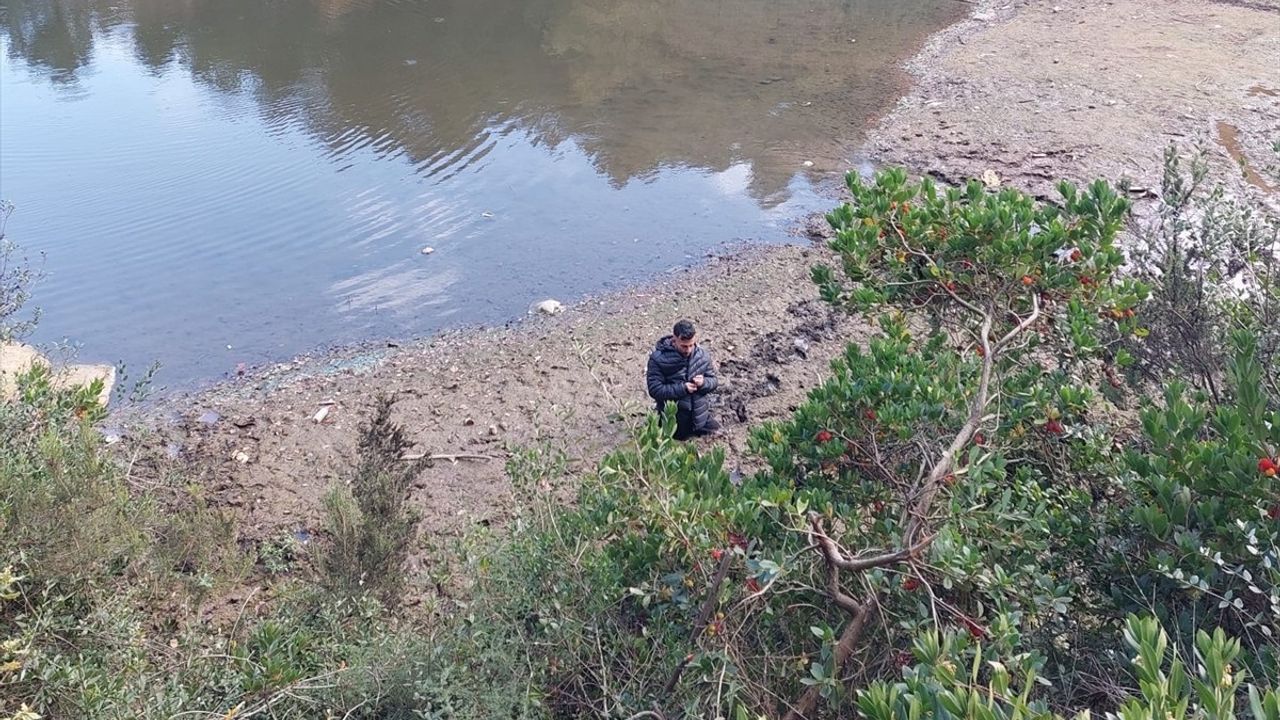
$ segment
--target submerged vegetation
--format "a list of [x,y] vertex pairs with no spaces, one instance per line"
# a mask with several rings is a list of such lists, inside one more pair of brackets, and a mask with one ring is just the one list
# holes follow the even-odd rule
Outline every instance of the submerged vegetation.
[[[400,460],[409,443],[382,400],[363,429],[349,479],[333,489],[325,535],[307,546],[288,536],[251,549],[238,546],[234,523],[182,477],[138,486],[92,428],[100,413],[87,395],[51,390],[38,371],[23,378],[19,398],[0,405],[0,718],[733,718],[1057,718],[1092,712],[1116,718],[1280,718],[1280,384],[1276,221],[1203,187],[1204,172],[1169,153],[1159,227],[1136,228],[1141,252],[1126,253],[1116,241],[1130,219],[1127,195],[1101,181],[1082,188],[1063,183],[1057,203],[1039,202],[1015,190],[912,182],[901,169],[847,181],[851,199],[829,214],[835,263],[812,273],[825,301],[876,320],[880,331],[865,345],[850,345],[791,418],[754,427],[749,444],[758,470],[743,476],[727,468],[723,451],[674,442],[653,417],[577,485],[568,506],[546,489],[565,479],[563,459],[550,448],[528,448],[508,465],[519,502],[512,525],[435,551],[411,574],[415,519],[404,498],[420,466]],[[265,588],[257,598],[231,592],[251,579]]]

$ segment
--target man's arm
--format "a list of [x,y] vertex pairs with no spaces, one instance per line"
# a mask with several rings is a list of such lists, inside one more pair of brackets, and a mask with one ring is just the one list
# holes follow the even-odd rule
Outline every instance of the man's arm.
[[699,375],[702,379],[702,383],[698,386],[697,394],[702,395],[710,393],[715,391],[718,385],[718,380],[713,362],[710,355],[705,349],[698,348],[699,357],[703,362],[699,364],[705,364],[705,368]]
[[718,385],[718,378],[714,366],[708,361],[708,368],[702,373],[703,383],[699,390],[699,394],[707,394],[715,391]]
[[648,359],[646,382],[649,395],[655,400],[679,400],[688,394],[684,381],[677,381],[669,383],[664,382],[664,377],[658,364],[652,356]]

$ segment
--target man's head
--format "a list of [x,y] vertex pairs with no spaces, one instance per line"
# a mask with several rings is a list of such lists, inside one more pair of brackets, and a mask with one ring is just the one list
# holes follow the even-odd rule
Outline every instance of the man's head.
[[686,357],[691,355],[696,345],[695,337],[696,331],[694,325],[689,320],[680,320],[674,326],[672,332],[672,342],[680,354]]

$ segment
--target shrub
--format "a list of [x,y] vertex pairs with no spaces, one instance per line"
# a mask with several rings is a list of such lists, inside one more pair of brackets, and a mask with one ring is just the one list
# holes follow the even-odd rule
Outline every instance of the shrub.
[[1253,336],[1242,331],[1234,334],[1236,351],[1223,392],[1228,403],[1214,406],[1188,396],[1185,386],[1175,382],[1167,386],[1163,403],[1145,408],[1141,417],[1146,446],[1126,453],[1127,483],[1132,492],[1132,504],[1124,509],[1114,530],[1116,577],[1133,579],[1112,584],[1121,607],[1146,607],[1157,597],[1156,609],[1178,643],[1187,649],[1202,626],[1223,628],[1247,643],[1243,660],[1261,676],[1280,676],[1280,481],[1274,468],[1280,467],[1280,412],[1269,411]]
[[[1033,689],[1045,682],[1039,673],[1044,660],[1031,653],[1002,658],[963,635],[932,633],[921,635],[912,646],[914,665],[904,669],[902,682],[879,681],[859,693],[859,709],[868,720],[896,720],[962,717],[989,720],[1059,720],[1045,703],[1033,700]],[[1125,625],[1124,640],[1133,652],[1132,666],[1140,688],[1106,717],[1118,720],[1225,720],[1244,716],[1237,711],[1238,701],[1247,697],[1250,714],[1255,720],[1280,720],[1280,692],[1245,684],[1249,674],[1233,667],[1241,651],[1240,641],[1229,638],[1220,628],[1210,633],[1201,630],[1196,634],[1193,672],[1189,672],[1186,657],[1168,643],[1167,635],[1154,618],[1130,616]],[[1087,710],[1078,716],[1082,720],[1090,716]]]
[[40,275],[25,258],[19,257],[16,245],[5,239],[5,223],[15,207],[10,203],[0,200],[0,344],[23,337],[35,328],[39,315],[38,311],[33,309],[27,318],[19,317],[30,299],[31,287]]
[[411,461],[404,460],[404,453],[413,446],[401,426],[391,420],[393,401],[386,397],[378,397],[370,423],[360,427],[357,462],[349,483],[333,488],[325,498],[329,542],[320,559],[320,568],[326,585],[349,595],[372,594],[389,605],[397,603],[403,590],[404,564],[414,538],[418,517],[405,503],[413,481],[432,461],[427,457]]
[[1272,397],[1280,397],[1280,281],[1280,220],[1265,210],[1228,197],[1221,186],[1208,187],[1206,162],[1201,151],[1187,158],[1172,145],[1165,151],[1162,189],[1157,216],[1149,225],[1135,228],[1136,243],[1131,272],[1152,287],[1151,299],[1142,307],[1151,334],[1140,342],[1124,341],[1125,348],[1141,360],[1137,368],[1146,381],[1159,384],[1171,377],[1184,377],[1217,400],[1230,353],[1229,338],[1233,330],[1244,329],[1253,335],[1264,372],[1260,380],[1269,385]]
[[118,571],[146,553],[146,527],[135,521],[128,490],[119,470],[100,451],[100,438],[90,424],[104,413],[95,400],[99,386],[68,392],[51,388],[49,370],[37,367],[17,379],[18,401],[0,403],[0,436],[6,438],[0,450],[0,526],[3,530],[5,548],[9,554],[23,553],[52,576],[75,582],[107,571],[111,567]]

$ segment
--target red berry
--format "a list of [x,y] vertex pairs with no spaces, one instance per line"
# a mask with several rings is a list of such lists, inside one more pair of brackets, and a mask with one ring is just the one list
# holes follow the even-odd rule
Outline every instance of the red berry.
[[875,421],[877,417],[876,411],[869,409],[864,412],[864,416],[869,420]]
[[948,474],[942,479],[943,484],[949,487],[955,485],[957,479],[954,474]]
[[973,438],[975,444],[980,445],[985,445],[985,436],[980,432],[975,434]]
[[747,546],[746,538],[742,534],[735,532],[728,532],[728,541],[733,545],[745,549]]
[[884,512],[885,504],[883,501],[878,500],[872,503],[871,508],[873,514],[878,515]]
[[1030,286],[1034,284],[1035,280],[1031,276],[1027,275],[1022,277],[1021,281],[1024,286]]
[[1059,435],[1064,432],[1064,427],[1060,421],[1056,419],[1050,419],[1045,426],[1046,431],[1052,434]]
[[1259,472],[1265,473],[1268,470],[1275,469],[1276,466],[1274,461],[1268,457],[1264,457],[1259,460],[1257,465]]
[[816,434],[815,439],[819,444],[824,444],[832,440],[834,436],[829,430],[821,430]]
[[1268,518],[1272,520],[1280,520],[1280,505],[1273,505],[1268,509],[1267,514]]
[[921,582],[915,577],[908,577],[903,581],[902,586],[906,591],[911,592],[918,590],[921,586]]
[[1070,258],[1073,262],[1079,262],[1082,258],[1082,252],[1078,249],[1073,249],[1071,253]]
[[979,345],[975,349],[976,354],[980,357],[985,358],[986,352],[984,346]]
[[747,579],[745,583],[745,588],[750,592],[755,593],[761,591],[761,586],[759,582],[756,578],[752,577]]
[[720,561],[724,554],[724,550],[720,548],[716,548],[711,551],[711,556],[713,560]]

